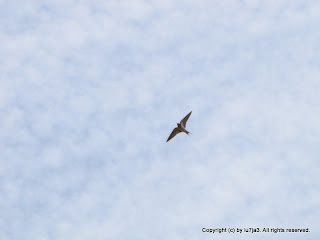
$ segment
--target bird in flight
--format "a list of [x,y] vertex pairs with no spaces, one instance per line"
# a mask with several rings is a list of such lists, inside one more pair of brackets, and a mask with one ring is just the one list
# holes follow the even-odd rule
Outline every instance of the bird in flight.
[[191,132],[189,132],[185,129],[187,121],[190,116],[192,112],[192,111],[184,117],[180,122],[181,123],[177,123],[177,127],[173,129],[173,130],[167,140],[167,142],[170,140],[176,135],[181,132],[183,132],[187,134],[187,135]]

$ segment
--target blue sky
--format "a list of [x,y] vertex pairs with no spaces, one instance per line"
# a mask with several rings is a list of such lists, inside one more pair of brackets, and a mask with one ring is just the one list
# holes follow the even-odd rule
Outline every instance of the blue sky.
[[[277,1],[246,0],[208,1],[144,1],[140,0],[124,1],[85,0],[81,1],[4,1],[0,2],[0,205],[0,240],[127,239],[136,240],[153,239],[221,239],[319,239],[320,205],[320,124],[320,30],[320,2],[316,0],[300,1],[283,0]],[[309,228],[311,233],[227,234],[214,235],[201,232],[202,227],[209,228],[256,227]],[[191,135],[180,134],[166,144],[166,140],[176,123],[192,110],[187,127]]]

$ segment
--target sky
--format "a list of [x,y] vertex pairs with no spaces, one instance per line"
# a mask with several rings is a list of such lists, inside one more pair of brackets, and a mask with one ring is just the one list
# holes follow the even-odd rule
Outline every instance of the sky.
[[[0,240],[88,240],[168,240],[194,239],[199,240],[267,240],[271,239],[294,240],[320,240],[320,123],[320,2],[316,0],[295,1],[289,0],[199,0],[149,0],[48,0],[12,1],[0,0]],[[201,229],[232,228],[254,228],[309,228],[310,233],[205,233]],[[175,125],[192,110],[187,126],[190,136],[182,133],[165,143]]]

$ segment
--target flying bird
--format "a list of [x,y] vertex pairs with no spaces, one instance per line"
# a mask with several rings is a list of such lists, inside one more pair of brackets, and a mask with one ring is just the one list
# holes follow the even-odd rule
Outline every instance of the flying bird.
[[173,130],[167,140],[167,142],[173,138],[173,137],[179,133],[183,132],[187,134],[188,136],[190,132],[189,132],[185,129],[187,121],[190,116],[192,112],[192,111],[184,117],[180,122],[181,123],[177,123],[177,127],[173,129]]

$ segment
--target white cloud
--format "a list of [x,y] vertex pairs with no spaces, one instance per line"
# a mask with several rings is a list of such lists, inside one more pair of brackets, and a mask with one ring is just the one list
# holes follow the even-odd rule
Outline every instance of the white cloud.
[[[319,179],[318,175],[319,135],[319,56],[317,52],[319,35],[318,27],[320,4],[316,1],[295,2],[289,1],[183,1],[54,1],[19,3],[0,3],[7,10],[1,12],[0,49],[0,109],[1,113],[0,162],[0,239],[199,239],[210,238],[247,239],[248,235],[225,234],[215,235],[202,233],[202,227],[310,227],[311,234],[271,234],[282,239],[316,238],[320,234],[316,225],[319,220]],[[193,111],[187,126],[191,136],[180,134],[168,143],[165,142],[175,124],[191,110]],[[260,234],[258,239],[270,239],[270,234]]]

